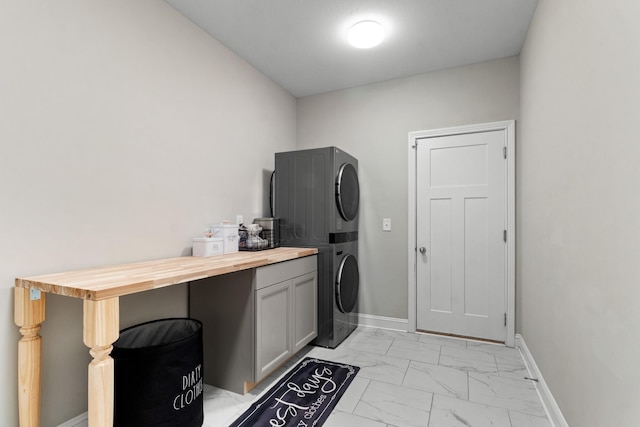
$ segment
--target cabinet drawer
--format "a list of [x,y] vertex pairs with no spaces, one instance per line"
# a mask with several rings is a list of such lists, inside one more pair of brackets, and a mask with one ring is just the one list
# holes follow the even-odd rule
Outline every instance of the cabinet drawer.
[[309,273],[317,270],[317,256],[315,255],[305,257],[257,268],[256,271],[256,290],[261,289],[267,286]]

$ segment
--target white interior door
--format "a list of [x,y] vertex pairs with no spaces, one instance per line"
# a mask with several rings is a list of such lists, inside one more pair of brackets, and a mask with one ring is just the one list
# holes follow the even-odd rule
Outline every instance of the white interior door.
[[504,342],[506,337],[507,258],[506,231],[507,227],[506,144],[505,132],[500,130],[421,138],[416,140],[416,277],[416,328],[420,330],[474,337]]

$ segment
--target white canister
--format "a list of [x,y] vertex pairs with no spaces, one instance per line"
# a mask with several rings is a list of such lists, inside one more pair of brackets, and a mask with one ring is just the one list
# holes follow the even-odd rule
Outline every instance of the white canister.
[[222,238],[223,242],[224,254],[233,253],[238,252],[239,244],[238,224],[217,224],[212,226],[213,230],[214,237],[218,238]]
[[193,256],[200,257],[204,257],[220,255],[224,254],[223,242],[223,238],[211,237],[200,237],[193,239],[193,248],[192,252]]

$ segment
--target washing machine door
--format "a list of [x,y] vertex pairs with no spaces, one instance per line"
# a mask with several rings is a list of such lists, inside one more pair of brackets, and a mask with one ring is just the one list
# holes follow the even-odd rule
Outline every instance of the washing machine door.
[[348,255],[344,256],[339,265],[336,278],[336,300],[337,306],[342,313],[351,313],[355,308],[357,303],[359,283],[359,273],[357,260],[355,256],[349,253]]
[[340,214],[345,221],[353,221],[357,216],[359,205],[359,182],[356,168],[350,163],[343,163],[339,169],[336,179],[336,202]]

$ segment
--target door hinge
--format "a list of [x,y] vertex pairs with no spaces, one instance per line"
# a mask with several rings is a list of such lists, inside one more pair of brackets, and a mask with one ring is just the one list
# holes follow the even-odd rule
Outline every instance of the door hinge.
[[507,230],[503,230],[503,239],[506,244],[507,241]]
[[506,328],[507,324],[507,315],[508,314],[504,313],[504,325]]
[[507,159],[507,147],[505,147],[507,146],[503,147],[503,155],[504,159]]

